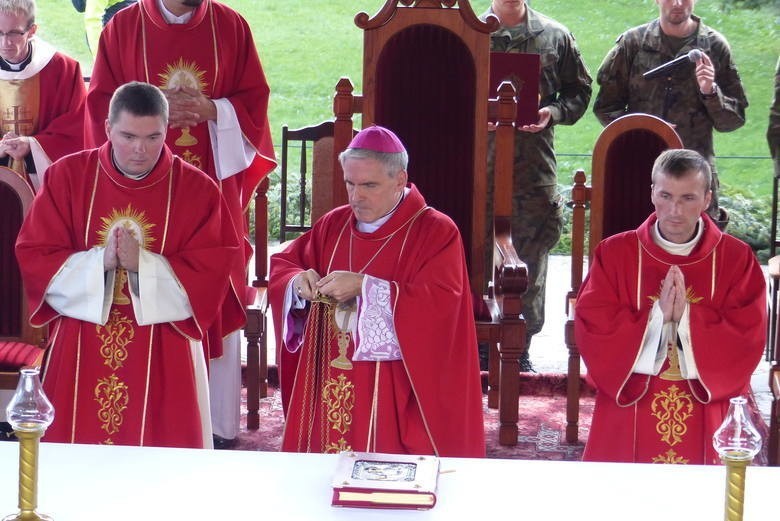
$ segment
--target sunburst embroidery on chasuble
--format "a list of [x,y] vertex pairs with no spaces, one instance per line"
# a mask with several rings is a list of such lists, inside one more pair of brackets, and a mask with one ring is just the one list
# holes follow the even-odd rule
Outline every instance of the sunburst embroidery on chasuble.
[[[688,286],[686,289],[686,300],[691,304],[698,304],[704,297],[697,297],[695,294],[692,286]],[[662,282],[659,285],[658,295],[650,295],[646,298],[648,298],[652,304],[659,300]]]
[[[166,66],[163,72],[159,74],[160,87],[166,90],[184,87],[203,92],[206,87],[205,78],[206,72],[200,69],[198,65],[195,61],[187,61],[183,58],[180,58],[173,63]],[[198,139],[190,133],[190,127],[182,127],[181,134],[175,141],[175,145],[181,147],[195,146],[199,143]],[[202,158],[196,154],[189,150],[184,150],[179,155],[187,162],[198,168],[202,168]]]

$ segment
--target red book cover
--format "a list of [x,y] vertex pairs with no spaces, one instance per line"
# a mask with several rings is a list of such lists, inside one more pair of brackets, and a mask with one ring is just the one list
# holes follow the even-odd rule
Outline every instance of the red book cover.
[[516,121],[516,127],[538,123],[539,97],[540,55],[532,53],[519,53],[491,52],[490,65],[490,98],[497,98],[497,90],[500,83],[507,80],[513,83],[517,93],[516,97],[518,102]]
[[404,455],[358,452],[344,452],[340,454],[333,480],[333,490],[332,505],[345,507],[402,509],[430,509],[436,504],[436,491],[439,469],[439,460],[435,456],[425,455]]

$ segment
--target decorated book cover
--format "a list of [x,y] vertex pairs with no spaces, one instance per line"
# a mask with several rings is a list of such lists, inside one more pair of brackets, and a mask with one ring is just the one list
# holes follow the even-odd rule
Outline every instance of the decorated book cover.
[[348,451],[340,453],[332,484],[333,488],[332,505],[346,507],[416,509],[430,509],[436,504],[436,489],[439,471],[439,461],[437,457],[428,455],[402,455]]
[[490,98],[497,98],[497,89],[502,82],[507,80],[512,82],[516,90],[517,108],[516,127],[538,123],[539,97],[540,55],[532,53],[511,53],[494,51],[490,53]]

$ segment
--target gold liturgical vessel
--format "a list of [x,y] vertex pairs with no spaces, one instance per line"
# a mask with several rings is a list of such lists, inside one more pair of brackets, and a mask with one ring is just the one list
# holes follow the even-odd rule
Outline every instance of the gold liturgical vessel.
[[5,517],[2,521],[28,521],[51,520],[51,517],[36,512],[37,504],[38,456],[40,439],[54,418],[54,408],[44,393],[39,377],[39,368],[23,368],[16,391],[6,409],[7,420],[12,427],[19,442],[19,483],[18,502],[19,512]]
[[727,467],[727,476],[724,521],[742,521],[743,517],[745,481],[746,468],[761,448],[762,439],[747,413],[746,406],[747,400],[741,396],[730,399],[728,414],[713,436],[713,446]]

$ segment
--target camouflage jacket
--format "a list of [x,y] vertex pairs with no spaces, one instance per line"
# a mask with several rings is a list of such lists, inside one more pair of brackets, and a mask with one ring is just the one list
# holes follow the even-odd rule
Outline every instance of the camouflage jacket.
[[695,76],[695,63],[687,61],[678,66],[667,75],[648,80],[643,79],[644,73],[676,57],[665,42],[658,19],[630,30],[618,37],[615,47],[608,53],[598,71],[597,80],[600,88],[592,110],[604,125],[625,114],[641,112],[655,115],[674,125],[685,146],[698,151],[712,163],[714,156],[712,129],[727,133],[745,124],[745,109],[748,104],[727,40],[719,33],[702,23],[698,17],[692,16],[699,23],[696,35],[676,53],[681,56],[696,47],[706,53],[714,64],[716,89],[714,95],[701,95]]
[[[554,125],[559,124],[571,125],[580,119],[587,109],[591,95],[591,78],[573,36],[566,27],[528,7],[526,24],[510,28],[502,26],[491,35],[491,50],[505,52],[540,53],[541,70],[540,79],[540,107],[549,107],[551,112],[551,123],[548,128],[536,134],[518,131],[515,135],[515,165],[514,188],[516,193],[530,188],[556,185],[556,163],[554,149]],[[481,16],[483,20],[492,13],[490,9]]]

